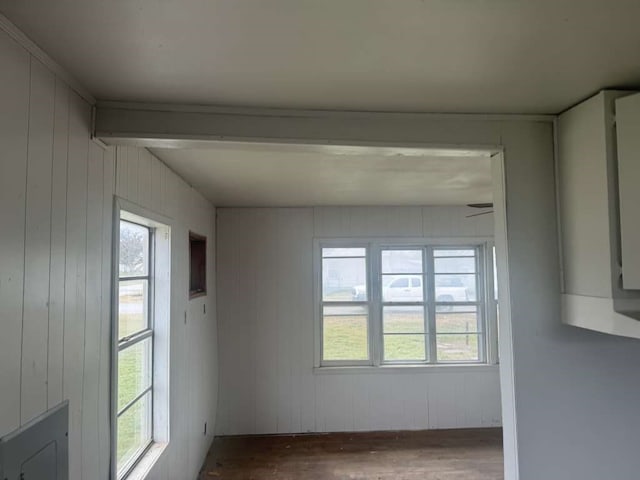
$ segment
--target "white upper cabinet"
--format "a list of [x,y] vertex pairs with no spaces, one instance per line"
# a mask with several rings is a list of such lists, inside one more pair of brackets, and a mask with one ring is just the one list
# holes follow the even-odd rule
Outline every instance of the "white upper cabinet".
[[640,93],[619,98],[615,101],[618,169],[619,177],[620,230],[623,289],[640,289]]
[[[637,207],[640,206],[640,122],[640,95],[619,91],[604,91],[561,114],[558,123],[558,196],[563,277],[562,316],[565,323],[608,333],[640,338],[640,225]],[[623,140],[617,139],[615,125]]]

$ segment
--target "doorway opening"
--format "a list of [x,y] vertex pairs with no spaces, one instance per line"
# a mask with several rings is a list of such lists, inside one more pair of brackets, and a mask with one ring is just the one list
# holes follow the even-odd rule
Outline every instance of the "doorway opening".
[[[233,474],[215,467],[228,461],[216,456],[225,451],[239,467],[262,468],[236,456],[234,445],[273,453],[283,441],[291,452],[329,447],[322,440],[343,447],[350,445],[362,454],[380,449],[389,431],[400,431],[397,445],[415,452],[415,444],[434,442],[478,448],[468,469],[488,468],[476,478],[515,478],[516,432],[514,408],[503,154],[500,147],[466,148],[422,145],[384,146],[291,145],[219,142],[207,149],[153,149],[153,153],[190,182],[217,206],[216,265],[221,379],[216,441],[202,474]],[[302,439],[274,438],[275,434],[309,434]],[[300,466],[301,457],[283,456],[287,464]],[[491,454],[476,456],[488,445],[495,447]],[[381,465],[394,459],[382,457]]]

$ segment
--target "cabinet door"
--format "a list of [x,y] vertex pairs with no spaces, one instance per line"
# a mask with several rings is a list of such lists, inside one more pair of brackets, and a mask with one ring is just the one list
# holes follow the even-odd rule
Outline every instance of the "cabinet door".
[[621,250],[623,289],[640,289],[640,93],[619,98],[615,100],[618,160],[618,176],[619,182]]

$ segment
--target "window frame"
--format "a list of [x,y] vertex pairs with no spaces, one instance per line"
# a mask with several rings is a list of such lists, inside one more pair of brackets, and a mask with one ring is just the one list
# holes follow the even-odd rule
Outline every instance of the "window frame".
[[119,331],[119,310],[116,314],[114,329],[116,333],[114,340],[117,345],[116,389],[119,382],[120,364],[119,358],[121,353],[147,340],[150,342],[150,357],[151,368],[149,385],[139,393],[121,409],[116,406],[116,433],[119,418],[141,401],[149,394],[149,412],[145,412],[150,418],[150,434],[148,442],[137,449],[133,455],[123,466],[121,470],[117,472],[117,477],[121,479],[126,478],[135,466],[150,448],[153,443],[154,434],[153,419],[154,401],[153,403],[154,382],[153,373],[155,369],[154,364],[154,325],[155,321],[154,308],[155,291],[154,287],[155,245],[154,241],[156,233],[155,228],[127,219],[119,218],[119,232],[123,223],[127,223],[147,230],[147,253],[146,266],[147,274],[136,276],[121,276],[118,267],[117,281],[119,297],[120,285],[124,282],[142,280],[147,282],[146,303],[146,326],[142,329],[120,338]]
[[[430,331],[428,309],[429,296],[428,291],[429,280],[427,274],[428,262],[424,247],[413,243],[408,244],[384,242],[382,243],[370,242],[372,258],[375,271],[371,278],[377,286],[378,297],[376,306],[378,313],[374,320],[378,323],[379,334],[376,339],[378,346],[378,356],[373,366],[390,365],[394,366],[411,365],[429,365],[431,352],[429,345]],[[385,360],[384,343],[385,338],[384,327],[384,312],[385,306],[417,306],[422,305],[424,329],[425,359],[403,360]],[[384,275],[392,275],[400,273],[383,273],[382,262],[382,251],[409,250],[421,251],[422,263],[422,272],[407,274],[421,277],[422,297],[422,302],[397,302],[385,301],[382,289]],[[407,282],[410,288],[412,282]]]
[[[367,301],[359,301],[327,302],[323,299],[322,290],[322,277],[317,283],[317,288],[316,313],[315,318],[320,318],[319,329],[316,330],[319,341],[317,355],[319,366],[370,366],[374,355],[371,331],[372,297],[371,267],[369,261],[369,250],[367,242],[352,242],[346,243],[336,240],[329,248],[365,248],[365,273],[366,279],[367,297]],[[324,307],[328,305],[331,306],[359,306],[363,305],[367,307],[367,339],[368,359],[364,360],[323,360],[323,347],[324,343],[322,319],[324,315]],[[319,274],[322,275],[322,265],[324,257],[322,255],[322,248],[328,248],[324,246],[319,249]]]
[[[331,371],[333,367],[348,369],[352,367],[363,368],[385,369],[426,367],[431,368],[477,367],[497,364],[497,321],[496,302],[494,302],[493,237],[437,237],[359,238],[315,238],[313,248],[314,300],[315,368]],[[369,315],[368,319],[369,361],[324,360],[322,353],[323,348],[322,253],[322,248],[366,248],[366,254]],[[478,360],[437,361],[437,341],[434,260],[433,251],[437,249],[457,249],[472,248],[476,251],[476,300],[465,304],[477,306],[478,324]],[[382,250],[400,250],[421,249],[423,260],[423,271],[416,276],[422,276],[423,301],[425,320],[425,361],[384,360],[383,310],[386,302],[382,302]]]
[[[112,251],[111,348],[110,428],[111,432],[110,480],[139,479],[144,478],[153,464],[161,457],[169,442],[169,392],[170,388],[169,367],[170,307],[171,287],[171,220],[114,195]],[[122,408],[118,410],[118,377],[119,353],[143,342],[150,338],[151,360],[150,385]],[[150,420],[151,440],[143,447],[139,448],[133,458],[118,471],[117,458],[117,430],[118,418],[147,395],[150,400]],[[135,279],[147,279],[147,324],[145,328],[120,339],[118,331],[119,325],[119,288],[120,282]],[[147,275],[124,277],[120,277],[119,269],[120,249],[120,224],[121,220],[149,229],[148,262]]]

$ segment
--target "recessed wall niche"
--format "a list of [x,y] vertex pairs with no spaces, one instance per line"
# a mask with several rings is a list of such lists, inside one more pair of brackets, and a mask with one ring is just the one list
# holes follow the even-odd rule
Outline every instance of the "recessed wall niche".
[[206,237],[197,234],[193,232],[189,232],[190,275],[189,298],[193,298],[207,294],[206,293],[206,245],[207,241]]

